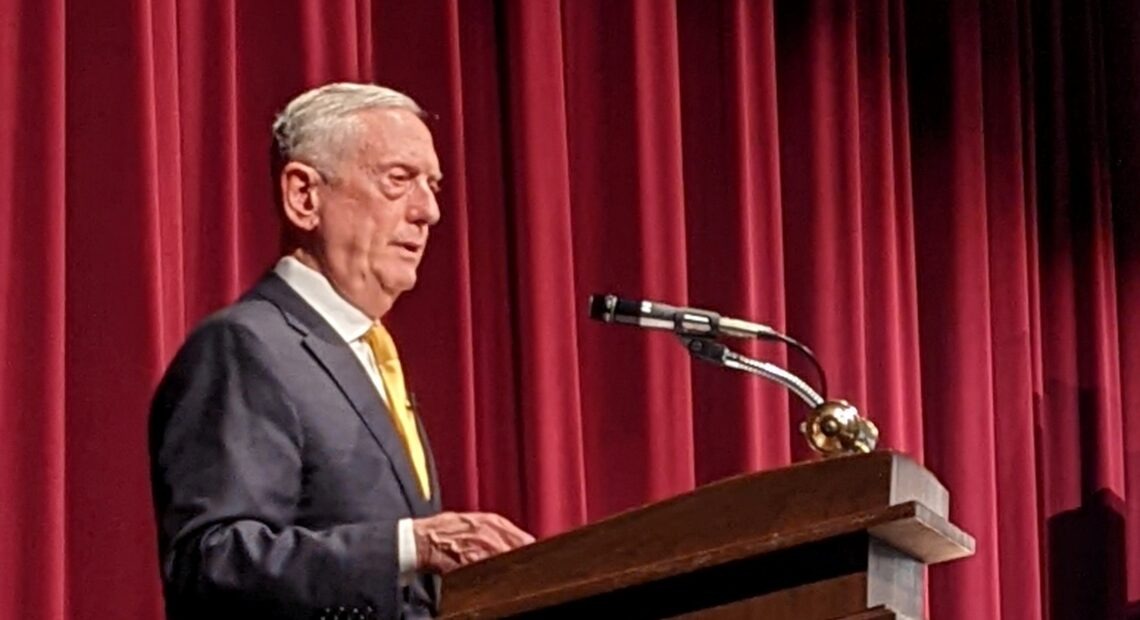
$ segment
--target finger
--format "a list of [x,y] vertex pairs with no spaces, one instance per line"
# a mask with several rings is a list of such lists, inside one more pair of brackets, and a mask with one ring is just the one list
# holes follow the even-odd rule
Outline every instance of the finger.
[[478,546],[471,546],[464,555],[464,564],[468,564],[480,561],[487,558],[492,557],[495,553],[485,548]]
[[454,558],[440,553],[433,564],[434,571],[443,574],[444,574],[462,566],[464,563],[461,558]]
[[508,551],[513,547],[501,537],[497,531],[489,527],[481,526],[470,532],[465,531],[452,534],[447,532],[433,531],[429,537],[430,544],[434,548],[458,561],[466,563]]
[[514,548],[514,546],[502,536],[498,530],[490,527],[482,527],[469,535],[469,540],[470,544],[477,546],[490,554],[496,554],[505,552]]
[[498,551],[489,547],[485,544],[472,539],[467,541],[460,547],[453,559],[461,565],[466,565],[471,563],[480,561],[498,554]]
[[453,549],[447,550],[433,548],[428,555],[428,563],[429,572],[437,572],[441,573],[454,568],[462,563],[462,558],[458,550]]
[[490,522],[499,532],[502,537],[511,544],[511,547],[514,548],[535,542],[535,539],[532,535],[526,532],[501,515],[491,514]]
[[435,536],[458,541],[473,535],[481,539],[476,544],[493,554],[504,552],[534,542],[533,536],[520,529],[504,517],[493,513],[457,513],[448,516],[445,523],[433,523],[432,530]]
[[508,527],[504,527],[503,523],[510,524],[497,515],[490,513],[469,513],[468,517],[474,526],[470,534],[486,538],[493,542],[497,551],[508,550],[518,546],[514,532]]

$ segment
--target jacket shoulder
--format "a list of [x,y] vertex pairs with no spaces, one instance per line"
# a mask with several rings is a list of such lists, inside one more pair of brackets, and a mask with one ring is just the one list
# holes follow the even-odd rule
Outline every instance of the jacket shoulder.
[[221,362],[223,358],[243,358],[253,356],[260,357],[262,352],[269,354],[275,343],[296,339],[298,335],[290,325],[279,308],[267,299],[247,295],[238,301],[209,315],[192,328],[168,365],[165,373],[166,377],[183,369],[203,364],[213,366]]

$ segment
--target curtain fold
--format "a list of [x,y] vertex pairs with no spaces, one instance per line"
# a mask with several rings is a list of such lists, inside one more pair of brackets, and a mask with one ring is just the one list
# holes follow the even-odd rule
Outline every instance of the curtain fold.
[[[511,299],[516,309],[513,335],[535,346],[518,347],[516,373],[523,475],[527,520],[539,534],[555,533],[584,522],[586,514],[585,471],[576,325],[570,318],[579,306],[574,291],[574,255],[569,174],[569,155],[561,12],[558,2],[508,2],[503,11],[506,72],[513,77],[506,86],[505,114],[510,158],[506,163],[513,187],[507,202],[514,281]],[[535,425],[534,413],[551,412]],[[543,106],[527,105],[537,99],[550,103]],[[557,453],[561,459],[544,458]]]
[[[1140,410],[1140,323],[1129,318],[1140,306],[1140,243],[1140,208],[1140,159],[1135,150],[1140,141],[1140,124],[1134,120],[1140,117],[1140,48],[1134,44],[1136,32],[1140,32],[1140,14],[1125,2],[1103,2],[1101,13],[1104,41],[1104,70],[1108,84],[1106,90],[1108,130],[1112,185],[1112,213],[1114,230],[1117,289],[1117,314],[1120,331],[1119,344],[1124,430],[1122,444],[1125,451],[1125,523],[1133,526],[1128,530],[1125,551],[1130,568],[1140,561],[1140,536],[1135,531],[1135,524],[1140,522],[1140,474],[1135,463],[1140,463],[1140,421],[1135,413]],[[1125,587],[1129,600],[1135,600],[1140,592],[1140,570],[1127,570]]]
[[154,524],[143,493],[149,486],[144,415],[150,400],[144,385],[153,385],[182,333],[180,246],[181,209],[177,119],[177,73],[171,70],[174,44],[173,3],[140,1],[100,5],[72,3],[66,6],[66,215],[52,225],[64,227],[66,272],[64,301],[66,355],[62,361],[66,397],[66,570],[68,606],[72,615],[148,617],[160,609],[158,590],[149,586],[130,596],[107,596],[129,584],[152,584],[158,566],[153,551],[132,541],[154,541]]
[[[492,0],[227,2],[0,0],[0,123],[0,618],[159,618],[161,609],[145,439],[150,390],[189,329],[266,273],[279,253],[279,235],[268,161],[273,114],[304,88],[334,80],[369,80],[406,90],[427,109],[445,174],[442,210],[418,283],[389,316],[432,442],[447,508],[497,510],[545,537],[734,474],[778,467],[810,456],[795,430],[805,406],[773,384],[693,361],[672,335],[595,323],[584,316],[588,294],[606,293],[702,307],[771,324],[812,346],[828,371],[830,397],[849,399],[881,426],[884,446],[912,455],[935,473],[951,491],[951,518],[978,539],[976,556],[929,571],[932,618],[1119,617],[1140,599],[1140,129],[1140,12],[1128,0],[936,0],[677,0]],[[771,343],[729,343],[737,349],[815,377],[800,358]]]
[[630,507],[648,498],[662,498],[692,486],[694,472],[689,364],[682,349],[665,336],[646,338],[635,330],[601,327],[584,319],[584,302],[589,293],[604,292],[653,299],[684,300],[686,270],[680,173],[680,132],[676,12],[671,8],[652,12],[646,3],[563,2],[566,96],[573,113],[567,119],[573,230],[591,229],[591,235],[574,234],[577,311],[564,319],[578,322],[588,514],[592,519]]
[[65,529],[67,432],[66,419],[64,312],[66,265],[65,235],[61,223],[65,216],[65,21],[63,1],[26,0],[5,6],[7,18],[0,19],[0,356],[0,446],[0,616],[21,609],[41,610],[45,618],[63,618],[67,614]]
[[[985,188],[984,95],[982,82],[981,7],[975,3],[935,3],[928,11],[908,13],[907,33],[911,87],[911,118],[921,360],[926,461],[952,492],[951,518],[977,538],[977,554],[968,565],[952,564],[930,573],[930,606],[952,617],[996,617],[1000,614],[999,593],[1003,591],[997,564],[999,548],[994,425],[996,383],[991,358],[994,327],[990,319],[990,304],[996,293],[989,275],[990,255]],[[964,501],[953,489],[968,489],[978,501]]]
[[[859,403],[866,402],[865,294],[863,256],[865,243],[860,165],[860,98],[855,4],[815,0],[805,3],[779,3],[777,17],[782,203],[786,246],[801,249],[785,253],[788,331],[813,344],[829,374],[831,392]],[[808,366],[796,363],[793,367],[806,371]],[[807,456],[797,443],[797,455]]]
[[[1031,100],[1023,64],[1030,43],[1019,3],[1005,3],[992,5],[982,17],[982,45],[993,62],[984,63],[982,76],[988,246],[990,251],[989,282],[1002,284],[1007,294],[990,296],[991,360],[995,381],[994,400],[995,473],[998,492],[995,503],[999,516],[997,527],[999,574],[1003,588],[1027,593],[1019,600],[1001,599],[1002,618],[1037,618],[1041,616],[1041,572],[1037,562],[1024,562],[1024,558],[1038,558],[1041,552],[1037,529],[1024,526],[1039,523],[1038,496],[1035,480],[1034,361],[1041,343],[1032,337],[1039,329],[1035,295],[1036,267],[1033,257],[1036,251],[1033,207],[1024,174],[1032,155],[1027,139],[1034,131],[1025,125]],[[1001,494],[1000,489],[1022,488],[1018,494]]]
[[[678,4],[682,118],[683,171],[687,244],[688,297],[731,316],[761,317],[779,326],[785,323],[782,211],[776,208],[762,209],[757,206],[780,204],[779,126],[776,101],[777,81],[773,2],[713,2],[686,1]],[[705,364],[692,366],[693,408],[704,413],[693,418],[697,482],[706,482],[739,472],[787,465],[791,459],[789,395]],[[742,351],[785,365],[787,357],[780,346],[747,344]],[[722,37],[708,36],[709,31],[727,33]],[[710,208],[719,214],[709,218]]]

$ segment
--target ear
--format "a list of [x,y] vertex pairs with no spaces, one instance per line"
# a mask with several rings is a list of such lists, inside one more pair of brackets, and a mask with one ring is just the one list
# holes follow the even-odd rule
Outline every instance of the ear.
[[280,175],[282,205],[286,219],[299,230],[311,231],[315,229],[319,223],[319,197],[316,191],[321,182],[321,175],[314,167],[293,160],[284,165]]

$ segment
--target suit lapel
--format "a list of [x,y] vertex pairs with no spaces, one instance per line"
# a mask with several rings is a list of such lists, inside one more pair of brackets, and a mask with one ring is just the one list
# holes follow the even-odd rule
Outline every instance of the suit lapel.
[[[429,471],[430,486],[432,490],[430,504],[431,515],[442,511],[442,502],[437,468],[426,429],[423,424],[419,403],[414,393],[409,390],[408,394],[411,407],[424,450]],[[440,614],[440,607],[442,583],[441,576],[434,574],[424,575],[425,587],[429,594],[430,604],[433,616]]]
[[317,359],[351,404],[364,424],[388,456],[404,495],[417,517],[429,513],[429,508],[420,491],[405,448],[391,421],[390,415],[371,380],[350,348],[344,343],[332,344],[311,335],[304,340],[304,347]]
[[[423,499],[405,447],[394,426],[389,413],[370,378],[351,349],[321,317],[280,278],[271,273],[252,292],[267,299],[279,307],[288,321],[303,334],[302,345],[336,384],[369,432],[386,454],[406,500],[414,516],[425,516],[434,513],[432,503]],[[433,500],[438,496],[433,491]]]
[[426,429],[423,424],[418,401],[413,393],[409,391],[409,399],[425,453],[427,465],[429,469],[429,479],[432,496],[430,502],[430,506],[434,513],[442,510],[442,503],[440,495],[440,486],[436,464]]

